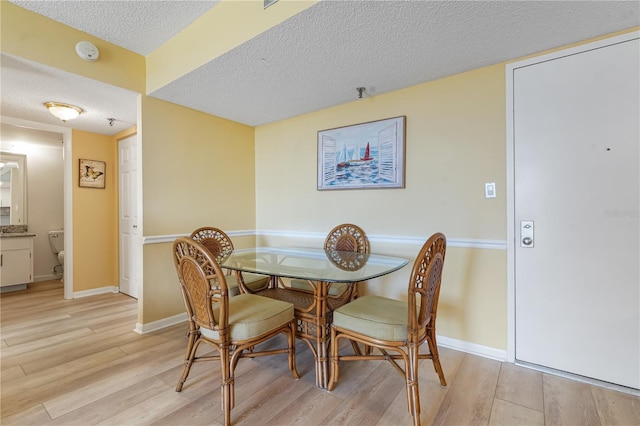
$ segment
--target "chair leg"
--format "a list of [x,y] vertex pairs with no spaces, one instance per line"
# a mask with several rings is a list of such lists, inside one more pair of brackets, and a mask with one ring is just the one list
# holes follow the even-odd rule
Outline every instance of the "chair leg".
[[439,357],[438,349],[436,341],[435,330],[433,327],[428,330],[427,340],[433,363],[435,370],[439,377],[442,386],[447,386],[443,370],[440,362]]
[[339,345],[337,333],[336,329],[332,325],[331,328],[330,353],[331,361],[330,378],[327,387],[328,391],[332,391],[338,379],[339,373]]
[[231,371],[229,347],[225,346],[220,348],[221,372],[221,391],[222,409],[224,412],[224,426],[230,426],[230,414],[233,402],[232,389],[233,376]]
[[176,392],[181,392],[184,384],[190,372],[190,369],[195,359],[195,357],[200,341],[196,339],[196,333],[189,333],[189,339],[187,356],[185,358],[183,371],[178,383],[176,387]]
[[420,426],[420,404],[419,395],[418,372],[418,363],[419,359],[418,354],[418,345],[410,343],[408,350],[408,357],[407,364],[405,367],[405,372],[407,380],[407,390],[409,410],[413,418],[413,422],[414,426]]

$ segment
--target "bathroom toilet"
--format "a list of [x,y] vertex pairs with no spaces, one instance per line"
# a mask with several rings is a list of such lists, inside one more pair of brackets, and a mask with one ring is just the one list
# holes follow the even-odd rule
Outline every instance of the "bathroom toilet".
[[48,233],[52,252],[57,255],[59,264],[54,268],[54,272],[63,273],[64,257],[64,230],[53,230]]

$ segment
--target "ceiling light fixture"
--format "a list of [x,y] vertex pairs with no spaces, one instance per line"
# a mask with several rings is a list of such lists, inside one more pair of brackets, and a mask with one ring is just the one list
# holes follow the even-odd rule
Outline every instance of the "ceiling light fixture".
[[50,102],[44,102],[45,107],[49,110],[50,113],[64,122],[68,120],[75,119],[83,112],[82,108],[73,105],[57,102]]

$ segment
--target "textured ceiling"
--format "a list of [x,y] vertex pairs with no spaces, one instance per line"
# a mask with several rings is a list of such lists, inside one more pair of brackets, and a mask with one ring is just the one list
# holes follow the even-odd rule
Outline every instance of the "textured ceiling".
[[[250,125],[258,125],[357,100],[357,87],[366,87],[365,97],[383,93],[640,25],[640,2],[634,1],[352,1],[332,1],[321,2],[150,94],[155,97]],[[11,1],[16,4],[141,54],[151,52],[217,3],[213,1],[66,1],[57,0]],[[106,117],[113,116],[125,124],[136,121],[135,94],[87,79],[3,55],[2,60],[2,115],[50,123],[55,118],[42,118],[42,102],[64,94],[89,112],[73,122],[73,127],[112,135],[117,129],[105,127]],[[89,110],[96,113],[96,118],[90,120]]]
[[103,0],[9,0],[14,4],[42,15],[142,55],[147,55],[156,49],[218,3],[220,0],[200,0],[196,1],[180,0],[139,0],[135,1]]
[[340,1],[323,1],[151,94],[156,97],[212,114],[255,126],[357,100],[357,87],[365,87],[368,96],[376,95],[586,39],[640,23],[640,3],[586,2],[524,2]]

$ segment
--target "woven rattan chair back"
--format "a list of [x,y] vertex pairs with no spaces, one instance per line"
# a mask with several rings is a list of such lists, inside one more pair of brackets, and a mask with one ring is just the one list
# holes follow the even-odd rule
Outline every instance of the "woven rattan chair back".
[[346,223],[337,226],[330,231],[325,240],[324,247],[327,250],[333,250],[349,252],[364,253],[369,253],[369,243],[365,233],[359,226]]
[[214,227],[204,227],[196,229],[191,235],[190,238],[198,242],[199,242],[207,248],[215,258],[218,263],[221,263],[233,252],[234,248],[232,241],[224,231]]
[[[173,243],[174,260],[188,316],[196,327],[203,327],[220,332],[221,337],[225,335],[224,331],[228,328],[228,291],[224,273],[214,258],[202,244],[190,238],[178,238]],[[215,303],[219,304],[220,314],[217,322],[214,316],[213,312]]]
[[434,233],[423,246],[416,259],[410,278],[408,292],[408,306],[416,309],[409,309],[408,327],[410,340],[417,342],[422,340],[424,332],[427,328],[435,329],[436,316],[446,249],[446,237],[441,233]]

